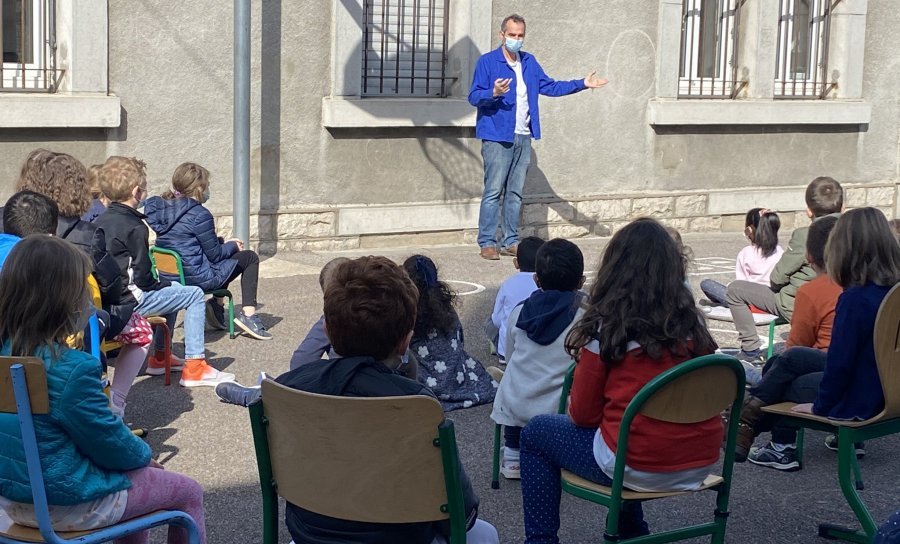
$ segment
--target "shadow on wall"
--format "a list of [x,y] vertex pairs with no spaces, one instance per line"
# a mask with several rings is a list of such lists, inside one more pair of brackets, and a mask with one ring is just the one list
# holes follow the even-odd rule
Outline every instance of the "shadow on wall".
[[[525,186],[529,195],[527,199],[523,196],[524,223],[536,224],[531,231],[523,233],[523,235],[535,235],[547,241],[550,237],[548,222],[560,220],[588,228],[593,233],[597,220],[589,220],[579,216],[577,208],[569,201],[560,197],[553,188],[548,178],[540,167],[538,154],[532,147],[532,155]],[[546,205],[545,211],[538,206],[542,204]],[[528,211],[530,207],[533,211]]]
[[258,240],[274,241],[274,243],[260,243],[259,252],[274,255],[277,251],[278,227],[277,215],[264,214],[265,211],[277,211],[280,207],[281,164],[281,80],[282,0],[266,0],[262,2],[261,40],[260,153],[259,157],[260,177],[260,189],[259,212],[257,216]]

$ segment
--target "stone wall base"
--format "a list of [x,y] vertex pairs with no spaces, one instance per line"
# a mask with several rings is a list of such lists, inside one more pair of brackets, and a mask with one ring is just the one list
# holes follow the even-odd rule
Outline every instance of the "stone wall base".
[[[534,196],[524,200],[520,228],[521,236],[537,235],[545,239],[561,237],[609,236],[633,219],[640,217],[653,217],[683,233],[700,232],[741,232],[744,227],[744,215],[751,207],[768,207],[780,213],[782,229],[788,230],[809,224],[804,199],[805,186],[758,189],[580,196],[565,200],[555,197]],[[415,203],[385,206],[355,206],[263,212],[251,216],[251,238],[261,253],[270,254],[279,250],[296,251],[328,251],[410,246],[476,244],[478,199],[439,203]],[[900,217],[900,185],[894,182],[865,184],[845,184],[845,207],[871,206],[880,209],[890,218]],[[216,217],[218,231],[225,237],[231,236],[232,216],[220,215]]]

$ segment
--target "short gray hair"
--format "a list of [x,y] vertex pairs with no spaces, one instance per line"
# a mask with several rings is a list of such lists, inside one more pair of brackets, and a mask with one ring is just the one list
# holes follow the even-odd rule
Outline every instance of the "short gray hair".
[[502,32],[505,32],[508,22],[512,21],[519,24],[526,26],[525,18],[516,13],[514,13],[504,18],[501,24],[500,28]]

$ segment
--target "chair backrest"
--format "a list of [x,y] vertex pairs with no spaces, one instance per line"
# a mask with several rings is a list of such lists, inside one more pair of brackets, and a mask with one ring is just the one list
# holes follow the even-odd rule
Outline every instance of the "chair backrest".
[[32,357],[0,357],[0,413],[17,413],[16,396],[13,385],[11,366],[21,364],[24,369],[27,386],[27,391],[30,402],[30,406],[32,414],[45,414],[49,412],[49,404],[46,373],[43,362],[39,359]]
[[267,380],[262,383],[263,410],[268,424],[267,436],[272,470],[278,493],[291,503],[322,515],[348,520],[381,523],[402,523],[427,522],[448,519],[448,514],[442,511],[448,500],[440,448],[435,443],[443,416],[441,405],[434,399],[426,396],[359,398],[326,396],[300,391]]
[[897,283],[888,293],[882,302],[876,317],[874,333],[874,346],[879,375],[882,385],[885,401],[885,407],[880,417],[885,418],[900,417],[900,283]]
[[180,283],[185,284],[184,272],[181,257],[177,252],[168,249],[150,246],[150,255],[152,263],[157,271],[165,274],[178,277]]

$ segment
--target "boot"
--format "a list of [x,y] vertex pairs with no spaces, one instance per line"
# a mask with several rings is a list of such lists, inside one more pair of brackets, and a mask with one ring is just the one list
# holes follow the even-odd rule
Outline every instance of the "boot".
[[755,428],[761,419],[763,415],[761,408],[767,404],[760,399],[752,395],[746,397],[743,404],[738,425],[738,431],[735,446],[735,462],[745,462],[756,434]]

